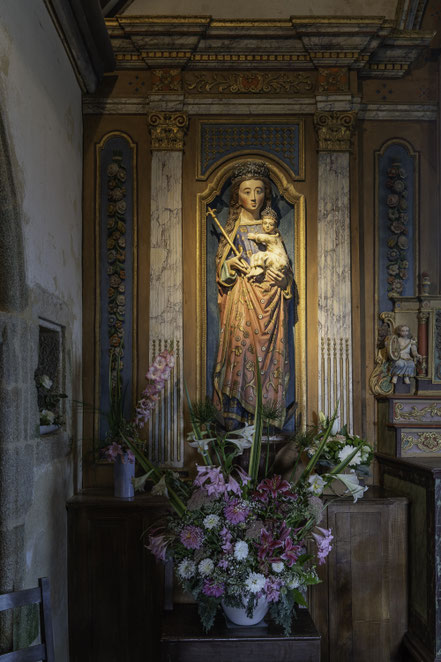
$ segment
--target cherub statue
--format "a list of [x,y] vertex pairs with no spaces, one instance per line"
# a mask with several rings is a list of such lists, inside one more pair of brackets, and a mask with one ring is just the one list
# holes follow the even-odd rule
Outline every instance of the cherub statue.
[[277,216],[275,211],[270,207],[266,207],[261,214],[263,233],[249,233],[247,238],[259,244],[266,245],[266,250],[253,253],[250,258],[250,268],[246,278],[253,279],[262,274],[269,268],[274,269],[286,275],[289,270],[289,259],[284,246],[280,233],[277,229]]
[[390,339],[391,341],[388,348],[388,353],[390,361],[390,372],[392,385],[398,382],[398,377],[402,377],[405,384],[410,384],[410,377],[415,377],[416,373],[416,362],[422,360],[422,356],[418,353],[416,339],[412,337],[408,326],[403,324],[396,327],[394,334]]

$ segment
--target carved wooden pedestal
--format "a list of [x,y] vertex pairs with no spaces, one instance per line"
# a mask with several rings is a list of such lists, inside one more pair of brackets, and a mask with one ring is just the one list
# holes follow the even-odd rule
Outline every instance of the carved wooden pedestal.
[[164,614],[161,638],[161,662],[208,662],[213,659],[217,662],[320,662],[320,637],[307,610],[298,609],[297,618],[293,620],[293,628],[291,636],[284,636],[281,629],[270,621],[267,627],[243,627],[227,628],[223,615],[218,614],[213,628],[208,634],[204,634],[198,615],[196,605],[175,605],[173,610]]
[[356,504],[351,498],[329,503],[326,518],[319,526],[331,528],[334,536],[333,547],[326,565],[321,567],[320,573],[323,583],[311,588],[309,603],[312,617],[322,637],[322,662],[389,662],[400,659],[400,648],[407,626],[407,499],[393,496],[377,488],[370,488]]

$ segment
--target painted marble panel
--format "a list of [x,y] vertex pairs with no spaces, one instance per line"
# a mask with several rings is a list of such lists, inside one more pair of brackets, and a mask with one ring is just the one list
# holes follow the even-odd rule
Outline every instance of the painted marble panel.
[[319,158],[318,223],[318,258],[319,262],[318,281],[319,369],[319,407],[330,414],[339,402],[340,420],[352,427],[352,367],[351,302],[350,228],[349,193],[349,153],[321,152]]

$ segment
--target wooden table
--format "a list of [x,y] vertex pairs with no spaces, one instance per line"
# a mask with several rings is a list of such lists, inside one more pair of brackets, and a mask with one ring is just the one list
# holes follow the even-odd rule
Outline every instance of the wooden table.
[[217,615],[213,629],[206,635],[199,620],[196,605],[184,604],[176,604],[173,610],[164,614],[161,633],[161,662],[226,662],[320,662],[320,637],[307,609],[297,609],[297,618],[293,619],[293,627],[291,636],[284,636],[282,629],[269,620],[267,627],[236,627],[228,628],[222,614]]

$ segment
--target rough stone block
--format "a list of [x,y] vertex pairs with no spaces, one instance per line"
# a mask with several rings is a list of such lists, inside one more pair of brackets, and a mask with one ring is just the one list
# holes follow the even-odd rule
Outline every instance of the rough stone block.
[[4,387],[0,384],[0,399],[1,405],[0,428],[0,447],[4,444],[15,443],[19,441],[23,441],[24,433],[23,429],[22,406],[23,402],[22,393],[22,388],[17,386],[13,386],[9,388]]
[[0,523],[5,523],[19,519],[25,516],[32,503],[34,478],[34,449],[33,444],[28,444],[21,446],[7,446],[2,451],[2,461],[0,464],[0,501],[1,505],[0,514]]

